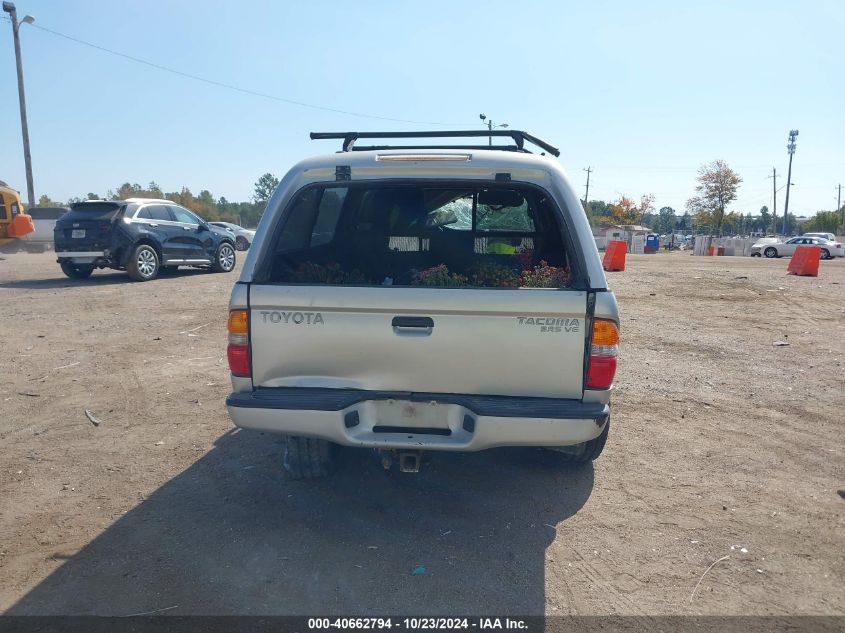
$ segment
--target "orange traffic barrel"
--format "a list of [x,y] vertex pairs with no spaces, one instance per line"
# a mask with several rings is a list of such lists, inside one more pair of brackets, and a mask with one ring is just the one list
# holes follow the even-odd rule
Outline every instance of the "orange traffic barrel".
[[603,260],[603,267],[605,271],[625,271],[625,257],[627,250],[627,242],[619,240],[612,240],[608,242]]
[[13,219],[7,230],[8,237],[15,238],[20,238],[35,231],[34,223],[30,215],[24,214],[18,214]]
[[788,274],[794,274],[800,276],[818,276],[819,262],[821,254],[821,250],[819,246],[797,246],[788,266]]

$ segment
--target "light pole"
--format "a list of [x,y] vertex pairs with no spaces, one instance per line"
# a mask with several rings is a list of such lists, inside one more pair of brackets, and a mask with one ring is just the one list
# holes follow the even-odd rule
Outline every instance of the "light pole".
[[[773,222],[772,228],[775,235],[777,232],[777,226],[776,205],[777,193],[779,192],[788,186],[787,183],[776,189],[773,193],[774,201],[774,210],[772,222]],[[795,183],[789,183],[789,185],[794,186],[797,184]]]
[[796,139],[799,133],[798,129],[789,131],[789,141],[787,146],[789,155],[789,163],[787,179],[787,184],[785,204],[783,219],[783,227],[782,234],[786,236],[788,225],[788,215],[789,199],[791,184],[791,176],[792,162],[796,147]]
[[13,2],[4,1],[2,5],[3,11],[9,13],[13,31],[13,36],[16,60],[20,112],[23,142],[27,186],[28,208],[35,208],[35,200],[28,128],[25,99],[22,63],[19,36],[19,29],[22,24],[31,24],[36,20],[31,16],[27,14],[19,24],[17,19],[16,8]]
[[[492,132],[493,129],[498,127],[503,128],[508,128],[508,123],[500,124],[494,124],[490,118],[489,120],[485,114],[480,114],[479,117],[484,123],[485,121],[489,131]],[[488,145],[492,147],[492,133],[488,138]]]

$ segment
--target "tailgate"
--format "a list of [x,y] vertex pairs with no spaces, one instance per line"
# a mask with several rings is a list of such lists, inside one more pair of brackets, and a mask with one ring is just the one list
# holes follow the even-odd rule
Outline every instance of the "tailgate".
[[74,208],[65,214],[55,223],[54,234],[54,239],[57,251],[69,251],[102,250],[109,246],[114,223],[120,212],[120,206],[114,203],[95,202],[85,205],[83,209]]
[[587,293],[581,291],[546,289],[460,289],[251,285],[249,298],[253,384],[257,387],[323,387],[412,392],[552,397],[581,399],[582,393]]

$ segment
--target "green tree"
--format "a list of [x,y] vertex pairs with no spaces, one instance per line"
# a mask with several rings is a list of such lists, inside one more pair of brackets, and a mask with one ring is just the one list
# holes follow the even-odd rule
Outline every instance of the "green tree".
[[819,211],[811,218],[804,223],[803,228],[805,232],[825,232],[836,233],[839,229],[842,222],[842,214],[834,211]]
[[220,214],[218,208],[217,203],[209,190],[202,190],[197,198],[193,202],[192,210],[193,210],[206,220],[215,221],[220,219]]
[[676,219],[675,209],[665,206],[659,210],[657,218],[657,230],[662,234],[669,234],[675,231],[677,217]]
[[742,215],[735,212],[726,213],[723,221],[722,230],[723,234],[734,235],[741,231]]
[[254,186],[254,200],[257,202],[267,202],[275,190],[279,183],[279,179],[270,173],[264,173],[256,182]]
[[708,233],[712,233],[714,221],[714,216],[712,212],[703,208],[702,210],[692,213],[694,233],[700,235]]
[[[190,209],[209,221],[223,220],[233,222],[249,228],[257,227],[267,201],[231,202],[224,197],[216,198],[210,190],[202,189],[196,197],[188,187],[182,187],[179,191],[164,193],[155,181],[151,181],[145,188],[139,184],[126,181],[114,190],[107,191],[107,198],[114,200],[136,197],[167,199]],[[267,188],[265,192],[268,198],[279,181],[271,174],[266,174],[255,183],[257,190],[259,184]],[[87,199],[97,199],[96,194],[88,193]],[[80,201],[85,198],[73,198],[70,202]],[[58,204],[48,198],[44,199],[54,205]]]
[[604,201],[598,200],[591,200],[588,204],[589,213],[596,218],[603,218],[609,215],[608,209],[608,205]]
[[194,203],[194,197],[189,188],[183,186],[179,192],[172,192],[165,194],[165,198],[174,202],[184,207],[191,209]]
[[795,215],[788,213],[787,216],[787,228],[786,233],[787,235],[797,233],[800,227]]
[[716,160],[702,166],[699,170],[697,179],[699,184],[695,187],[696,195],[687,201],[687,208],[694,213],[709,212],[711,219],[711,230],[721,237],[726,207],[736,199],[739,185],[742,181],[741,177],[729,167],[724,160]]
[[59,207],[63,206],[62,204],[53,200],[47,195],[43,193],[40,197],[38,201],[37,207]]
[[768,207],[764,205],[760,210],[760,218],[762,226],[761,225],[760,230],[764,233],[768,231],[772,221],[772,215],[769,211]]
[[144,190],[139,184],[135,183],[133,184],[126,182],[119,186],[117,190],[113,195],[115,199],[125,199],[133,197],[140,197]]

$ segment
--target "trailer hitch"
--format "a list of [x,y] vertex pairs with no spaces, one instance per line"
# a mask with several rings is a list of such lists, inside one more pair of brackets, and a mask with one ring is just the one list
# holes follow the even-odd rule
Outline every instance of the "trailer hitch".
[[411,473],[418,473],[421,467],[423,450],[406,450],[384,449],[377,449],[382,467],[387,471],[391,469],[394,460],[398,458],[400,472]]

